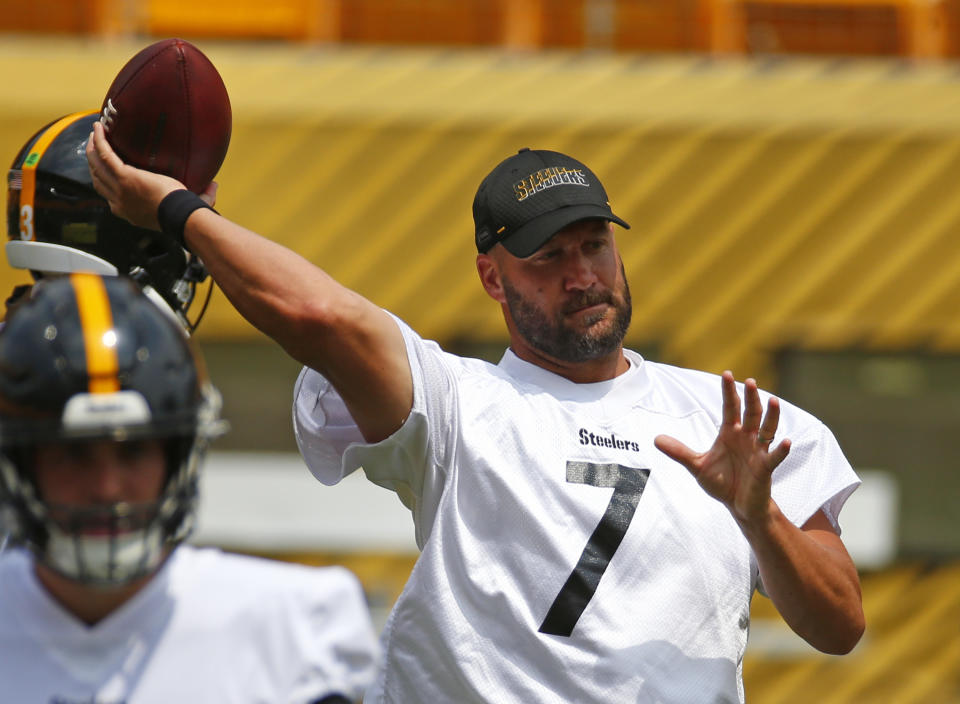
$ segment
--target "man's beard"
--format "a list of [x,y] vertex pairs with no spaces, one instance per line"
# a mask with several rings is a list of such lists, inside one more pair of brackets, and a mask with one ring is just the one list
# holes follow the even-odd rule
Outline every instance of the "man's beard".
[[[595,360],[616,351],[621,345],[631,321],[632,305],[629,287],[624,276],[622,296],[619,301],[612,290],[584,292],[567,302],[552,320],[544,312],[522,296],[508,281],[503,280],[504,291],[509,311],[519,334],[535,349],[555,359],[570,363],[579,363]],[[580,333],[570,328],[565,321],[565,315],[589,306],[603,303],[613,306],[614,318],[603,331],[594,333],[590,329],[605,317],[606,311],[592,315],[584,321],[588,331]]]

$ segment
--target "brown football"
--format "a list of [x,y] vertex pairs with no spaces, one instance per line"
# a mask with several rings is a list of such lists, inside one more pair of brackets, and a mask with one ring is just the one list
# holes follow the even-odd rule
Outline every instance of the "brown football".
[[125,64],[112,83],[101,106],[101,117],[109,143],[125,162],[140,168],[172,176],[198,194],[212,181],[225,159],[232,131],[232,112],[226,87],[216,67],[196,46],[184,40],[172,38],[159,41],[140,51]]

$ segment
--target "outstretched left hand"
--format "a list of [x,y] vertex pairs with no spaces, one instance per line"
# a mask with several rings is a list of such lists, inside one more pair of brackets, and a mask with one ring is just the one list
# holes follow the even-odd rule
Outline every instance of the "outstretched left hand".
[[697,453],[675,438],[664,435],[657,436],[654,441],[657,448],[687,468],[707,493],[723,503],[740,525],[766,520],[770,515],[772,472],[789,454],[790,440],[784,439],[772,450],[770,445],[777,430],[780,412],[778,400],[773,397],[769,399],[765,416],[755,379],[747,379],[744,384],[745,408],[741,417],[741,401],[733,374],[726,370],[722,376],[722,421],[717,438],[711,447],[703,453]]

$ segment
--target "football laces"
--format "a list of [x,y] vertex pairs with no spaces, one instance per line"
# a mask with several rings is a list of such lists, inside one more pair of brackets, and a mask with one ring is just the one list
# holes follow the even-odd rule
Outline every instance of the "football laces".
[[108,131],[114,120],[114,117],[119,113],[112,103],[112,99],[108,99],[106,105],[103,109],[99,122],[104,125],[104,128]]

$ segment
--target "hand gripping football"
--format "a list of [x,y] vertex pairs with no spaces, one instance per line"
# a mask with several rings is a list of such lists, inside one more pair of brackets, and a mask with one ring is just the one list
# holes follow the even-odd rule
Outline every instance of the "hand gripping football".
[[116,76],[103,101],[101,119],[105,127],[108,142],[124,162],[140,168],[172,176],[196,193],[202,192],[217,173],[227,153],[232,129],[232,114],[229,98],[223,81],[215,66],[197,47],[182,39],[165,39],[146,47],[127,62]]

